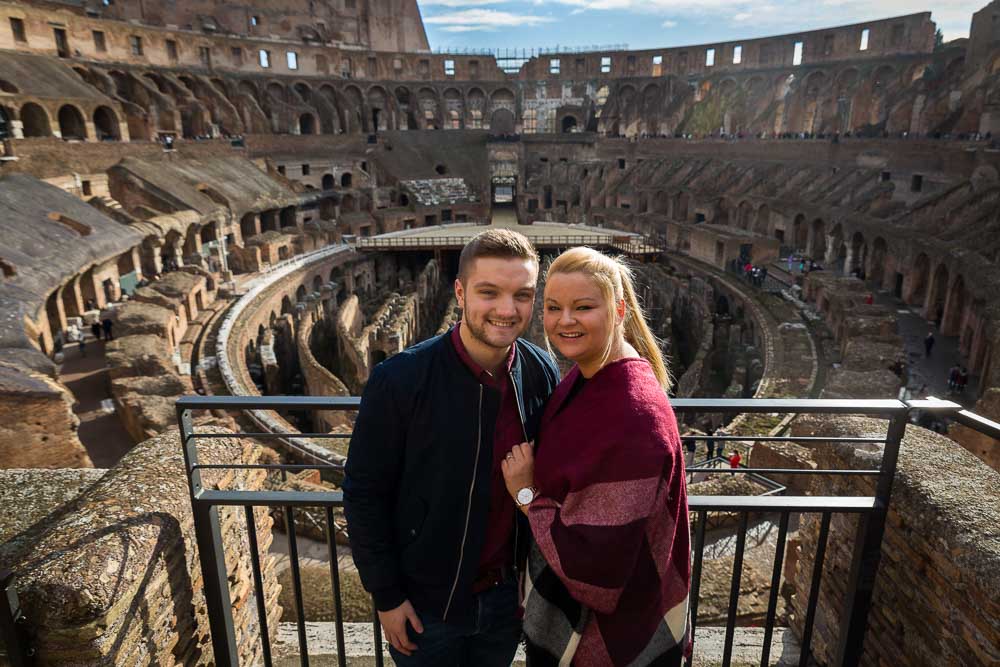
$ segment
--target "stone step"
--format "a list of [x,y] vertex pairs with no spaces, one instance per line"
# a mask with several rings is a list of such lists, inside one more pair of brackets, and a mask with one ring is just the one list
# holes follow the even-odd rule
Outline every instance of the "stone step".
[[[311,666],[324,667],[337,665],[336,628],[333,622],[310,622],[305,624]],[[372,624],[366,623],[344,623],[344,629],[347,664],[353,667],[369,667],[375,664]],[[723,664],[725,627],[706,627],[697,629],[693,665],[697,667],[715,667]],[[759,665],[764,632],[763,628],[737,628],[734,637],[732,667],[750,667]],[[775,628],[772,638],[769,666],[786,667],[798,664],[800,656],[799,641],[788,628]],[[296,623],[280,623],[278,637],[272,648],[275,667],[295,667],[300,664],[299,657],[297,627]],[[523,650],[519,648],[512,667],[521,667],[525,665]],[[384,653],[385,664],[394,665],[386,649]]]

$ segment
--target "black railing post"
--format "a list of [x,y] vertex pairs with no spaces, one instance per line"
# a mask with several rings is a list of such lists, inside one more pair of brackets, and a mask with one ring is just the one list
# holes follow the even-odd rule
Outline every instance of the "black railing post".
[[232,616],[232,604],[229,590],[224,548],[217,507],[199,500],[202,488],[200,471],[194,467],[198,465],[196,440],[192,437],[193,427],[191,411],[178,404],[178,421],[191,497],[196,541],[198,547],[215,664],[222,666],[238,667],[239,659]]
[[901,410],[892,415],[888,428],[875,495],[875,504],[872,511],[859,516],[850,571],[840,624],[840,634],[835,665],[860,665],[878,567],[893,484],[901,445],[908,419],[908,410]]
[[30,647],[25,629],[25,618],[22,614],[19,601],[14,583],[15,577],[10,571],[2,571],[0,575],[0,588],[2,586],[3,600],[0,604],[0,637],[5,648],[7,660],[12,667],[26,667],[33,663],[34,649]]

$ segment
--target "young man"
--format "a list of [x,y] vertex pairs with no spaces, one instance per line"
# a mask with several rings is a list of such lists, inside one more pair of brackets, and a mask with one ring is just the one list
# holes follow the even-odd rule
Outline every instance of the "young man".
[[558,382],[558,370],[549,356],[538,347],[518,338],[530,325],[539,267],[538,253],[523,235],[503,229],[480,233],[463,248],[454,290],[464,318],[452,330],[408,349],[375,367],[367,383],[352,437],[343,488],[352,552],[364,586],[372,594],[391,654],[397,665],[509,666],[521,636],[514,568],[517,551],[526,548],[529,533],[505,489],[500,463],[514,445],[534,439],[545,401]]

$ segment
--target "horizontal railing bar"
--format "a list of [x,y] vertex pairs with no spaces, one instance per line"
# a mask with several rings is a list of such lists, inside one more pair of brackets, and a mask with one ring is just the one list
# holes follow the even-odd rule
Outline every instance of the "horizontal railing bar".
[[708,440],[721,441],[754,442],[823,442],[846,443],[863,443],[884,444],[887,439],[874,437],[839,437],[805,436],[801,437],[787,436],[746,436],[730,435],[722,436],[700,435],[683,435],[681,441],[699,441]]
[[1000,440],[1000,423],[988,419],[980,415],[966,410],[962,410],[953,415],[954,419],[960,424],[984,434],[997,440]]
[[[671,403],[676,412],[741,412],[764,413],[768,412],[785,413],[801,412],[846,414],[882,414],[888,416],[910,409],[905,403],[894,399],[721,399],[672,399]],[[360,405],[360,397],[262,396],[186,396],[177,400],[178,407],[185,409],[266,409],[270,408],[291,409],[297,408],[330,410],[355,409]]]
[[688,497],[689,511],[703,510],[719,512],[803,512],[808,513],[824,511],[846,513],[860,513],[872,511],[876,504],[876,497],[860,496],[826,497],[818,496],[712,496],[694,495]]
[[342,491],[320,492],[268,491],[223,491],[204,489],[194,496],[194,502],[219,506],[254,506],[337,507],[343,505],[343,495]]
[[825,470],[803,469],[763,468],[747,468],[707,467],[699,464],[685,468],[690,473],[713,473],[742,474],[767,473],[809,475],[879,475],[881,470]]
[[352,434],[316,433],[284,432],[237,432],[235,433],[192,433],[187,436],[191,439],[220,439],[238,437],[271,438],[282,438],[286,437],[301,438],[328,439],[349,439]]
[[686,413],[699,411],[708,412],[792,413],[797,412],[870,415],[879,414],[890,416],[910,409],[903,402],[893,399],[861,399],[855,400],[845,399],[700,399],[671,399],[671,404],[676,412]]
[[[870,512],[875,506],[876,498],[864,496],[827,497],[817,496],[706,496],[698,495],[687,497],[690,511],[703,510],[721,512],[771,512],[775,511],[796,512],[819,512],[824,511],[848,513]],[[343,492],[237,491],[223,491],[204,489],[194,496],[194,502],[212,505],[235,506],[284,506],[307,507],[335,507],[343,505]]]
[[182,409],[200,410],[209,409],[296,409],[347,410],[356,409],[360,404],[360,396],[340,397],[294,396],[201,396],[194,395],[181,397],[177,401],[177,406]]
[[344,465],[328,464],[225,464],[198,464],[191,467],[191,471],[202,469],[245,469],[249,470],[254,469],[281,470],[295,471],[296,470],[317,470],[326,469],[343,470]]

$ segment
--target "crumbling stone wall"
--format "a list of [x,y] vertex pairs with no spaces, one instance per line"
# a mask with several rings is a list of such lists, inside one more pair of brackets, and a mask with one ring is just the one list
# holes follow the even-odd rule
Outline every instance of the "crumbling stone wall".
[[41,373],[0,363],[0,468],[70,468],[93,467],[92,463],[78,437],[77,430],[79,420],[72,410],[74,400],[67,388]]
[[[996,526],[1000,524],[1000,508],[991,500],[1000,497],[1000,474],[944,436],[910,425],[902,445],[866,637],[862,665],[986,665],[1000,662],[1000,542],[996,538]],[[840,625],[839,618],[848,579],[857,519],[835,514],[831,524],[813,639],[813,649],[820,664],[833,664]],[[792,581],[795,591],[792,601],[791,628],[801,637],[819,529],[819,515],[805,515],[799,529],[800,548]],[[793,424],[792,435],[852,436],[885,434],[885,422],[862,418],[813,416],[800,418]],[[881,458],[880,446],[860,447],[827,443],[806,447],[819,468],[877,468]],[[838,496],[873,495],[873,479],[857,477],[815,479],[812,492]]]
[[[17,587],[40,663],[48,665],[210,665],[213,661],[190,501],[177,430],[173,430],[140,444],[77,498],[0,545],[0,567],[10,567],[17,576]],[[243,511],[221,510],[221,521],[241,664],[254,664],[259,657],[255,599]],[[281,611],[276,602],[278,590],[273,557],[268,553],[272,521],[266,510],[255,511],[270,630],[276,631]],[[261,451],[256,445],[233,437],[200,443],[199,454],[202,463],[258,464]],[[263,489],[264,471],[239,471],[232,473],[202,475],[207,488]],[[14,502],[31,505],[33,496],[44,492],[32,484],[46,482],[35,479],[31,485],[0,485],[5,507]]]

